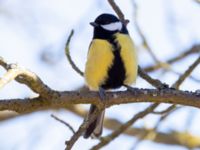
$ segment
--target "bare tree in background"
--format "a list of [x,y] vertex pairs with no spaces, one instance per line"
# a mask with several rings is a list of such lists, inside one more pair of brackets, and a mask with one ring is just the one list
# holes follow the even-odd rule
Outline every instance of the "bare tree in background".
[[[107,101],[105,102],[100,101],[97,92],[92,92],[80,90],[74,91],[55,91],[49,87],[34,73],[15,64],[10,64],[2,58],[0,58],[0,65],[7,71],[0,79],[0,88],[2,88],[10,82],[10,81],[15,80],[20,84],[24,84],[33,91],[38,94],[38,97],[21,99],[22,98],[10,99],[4,99],[0,100],[0,120],[3,120],[29,113],[41,110],[50,109],[65,108],[79,116],[83,117],[86,116],[87,112],[84,108],[77,104],[94,104],[100,109],[94,113],[90,120],[84,120],[77,131],[74,130],[69,121],[65,121],[53,115],[51,117],[64,124],[72,131],[73,135],[66,142],[66,149],[70,150],[85,130],[89,124],[99,112],[112,106],[122,104],[145,102],[151,102],[151,105],[142,111],[132,116],[131,119],[124,123],[112,118],[106,118],[104,125],[105,128],[112,130],[112,132],[104,137],[99,138],[99,143],[91,148],[93,150],[97,150],[105,146],[121,135],[125,134],[138,139],[136,143],[132,146],[134,150],[140,142],[144,140],[150,140],[157,143],[172,145],[177,145],[185,147],[189,149],[200,148],[200,137],[186,131],[184,132],[177,131],[163,132],[158,130],[159,126],[174,112],[180,109],[184,109],[184,106],[191,106],[196,108],[200,108],[200,92],[197,88],[195,92],[180,90],[180,86],[187,78],[191,78],[195,82],[200,83],[200,79],[191,75],[194,69],[195,70],[200,63],[200,44],[195,45],[181,53],[168,59],[167,61],[159,60],[154,53],[154,50],[149,46],[148,42],[139,25],[136,20],[135,25],[137,30],[142,40],[142,43],[146,50],[155,62],[156,64],[144,67],[139,66],[139,76],[145,80],[155,88],[145,89],[133,88],[126,91],[110,92],[106,92]],[[162,83],[159,79],[155,79],[148,75],[149,72],[154,72],[158,70],[162,70],[166,72],[171,72],[178,74],[179,78],[171,85],[167,85],[166,83]],[[149,114],[158,115],[159,120],[152,129],[143,127],[137,128],[133,126],[135,122]],[[172,67],[175,63],[183,61],[186,58],[193,55],[197,56],[192,63],[186,68],[184,73],[178,73],[173,70]],[[83,76],[84,74],[76,65],[70,55],[69,45],[74,32],[72,31],[68,38],[65,49],[67,58],[73,68],[79,75]],[[128,20],[119,7],[113,0],[108,0],[110,5],[124,24],[128,24]],[[160,103],[167,103],[171,104],[169,107],[161,111],[156,111]],[[137,18],[137,6],[134,2],[135,18]],[[8,113],[7,110],[12,111]]]

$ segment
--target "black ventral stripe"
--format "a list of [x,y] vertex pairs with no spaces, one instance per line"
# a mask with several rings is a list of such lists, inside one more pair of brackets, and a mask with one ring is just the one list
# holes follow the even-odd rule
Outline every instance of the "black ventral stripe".
[[108,77],[105,82],[100,86],[104,89],[113,89],[118,88],[122,86],[125,79],[125,69],[123,61],[120,55],[121,47],[118,43],[115,36],[112,36],[108,41],[112,44],[113,48],[113,51],[112,51],[114,55],[113,65],[109,68],[108,73]]

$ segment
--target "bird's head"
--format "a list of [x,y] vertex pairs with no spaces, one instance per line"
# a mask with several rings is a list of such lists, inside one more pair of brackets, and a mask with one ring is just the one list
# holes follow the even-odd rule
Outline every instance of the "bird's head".
[[94,28],[94,33],[100,34],[104,33],[105,34],[113,34],[119,32],[123,32],[124,28],[127,32],[126,28],[120,20],[115,16],[111,14],[102,14],[98,16],[95,20],[95,21],[90,23]]

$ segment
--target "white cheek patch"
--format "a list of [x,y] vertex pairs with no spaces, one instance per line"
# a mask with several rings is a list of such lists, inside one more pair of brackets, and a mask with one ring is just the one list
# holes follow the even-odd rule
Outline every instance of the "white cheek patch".
[[109,31],[116,31],[116,30],[120,31],[122,28],[122,23],[120,22],[116,22],[108,24],[104,25],[101,25],[102,28]]

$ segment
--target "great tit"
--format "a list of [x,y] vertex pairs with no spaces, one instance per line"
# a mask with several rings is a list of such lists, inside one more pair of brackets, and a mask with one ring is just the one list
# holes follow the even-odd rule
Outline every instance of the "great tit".
[[[130,85],[135,82],[137,75],[137,65],[138,67],[137,61],[136,50],[132,40],[125,25],[115,16],[111,14],[101,14],[94,20],[96,21],[89,23],[94,27],[93,38],[90,44],[88,52],[87,60],[85,68],[84,76],[86,83],[90,90],[95,91],[100,91],[100,96],[102,99],[102,91],[106,90],[115,89],[120,87],[124,85]],[[93,137],[98,137],[101,135],[103,126],[103,120],[105,112],[106,111],[102,111],[89,126],[86,130],[84,134],[84,138]],[[91,118],[90,117],[97,107],[95,105],[91,105],[90,110],[87,117]]]

